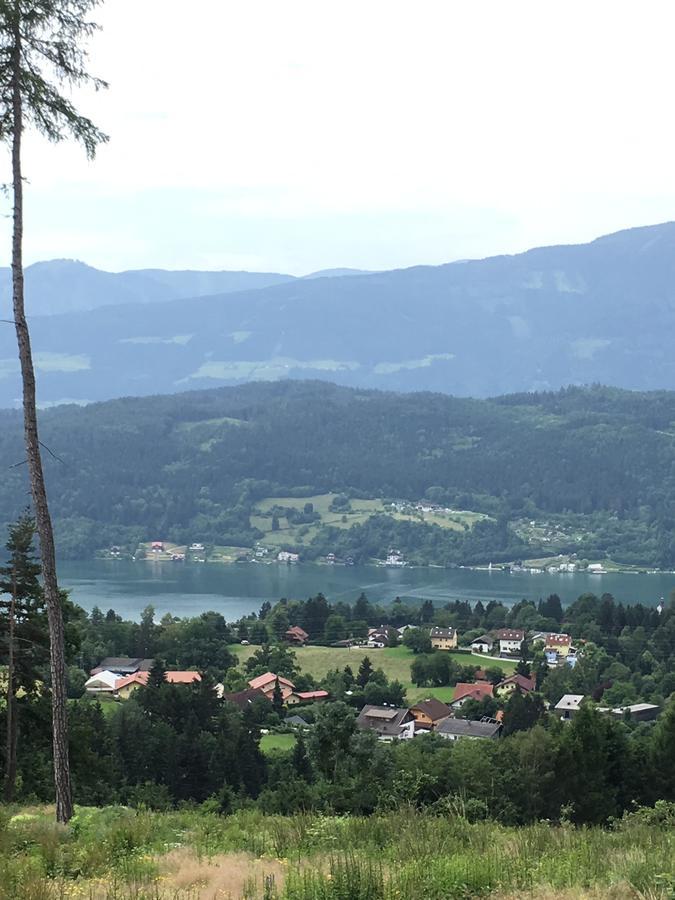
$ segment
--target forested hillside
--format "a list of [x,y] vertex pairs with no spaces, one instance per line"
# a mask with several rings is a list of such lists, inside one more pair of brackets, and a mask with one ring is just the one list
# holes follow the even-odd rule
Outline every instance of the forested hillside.
[[[640,394],[599,387],[485,400],[460,399],[436,394],[398,394],[349,389],[319,382],[286,381],[139,399],[124,399],[83,407],[63,407],[42,413],[42,435],[51,496],[62,555],[77,558],[114,543],[132,547],[142,540],[200,541],[249,548],[262,536],[261,521],[274,519],[273,498],[300,498],[339,492],[345,510],[359,498],[432,502],[484,514],[451,529],[384,514],[384,508],[350,521],[315,528],[302,551],[305,558],[338,551],[359,561],[397,546],[414,561],[453,564],[525,558],[553,550],[644,565],[674,566],[675,482],[675,393]],[[0,413],[0,463],[5,474],[0,485],[0,518],[9,523],[27,503],[19,413]],[[529,533],[531,521],[543,524]]]

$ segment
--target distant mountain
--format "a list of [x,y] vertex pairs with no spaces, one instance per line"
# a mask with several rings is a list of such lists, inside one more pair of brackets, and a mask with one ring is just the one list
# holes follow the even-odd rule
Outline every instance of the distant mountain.
[[304,279],[313,279],[329,277],[338,277],[369,274],[374,274],[369,270],[365,270],[349,268],[332,268],[317,271],[303,276]]
[[[26,302],[29,315],[51,315],[95,309],[107,305],[133,303],[147,303],[212,294],[221,294],[260,288],[293,280],[293,276],[279,274],[219,271],[173,271],[150,269],[112,273],[99,270],[75,260],[51,260],[26,267]],[[11,296],[11,269],[0,267],[0,304],[9,303]]]
[[[243,292],[102,307],[86,312],[31,318],[41,402],[54,403],[66,398],[83,401],[287,378],[319,378],[347,385],[402,390],[433,390],[460,395],[485,396],[595,382],[635,389],[675,388],[675,355],[671,350],[675,328],[675,222],[612,234],[584,245],[540,248],[518,255],[368,274],[288,280],[284,283]],[[0,328],[0,405],[11,405],[20,394],[12,329]],[[130,273],[158,292],[172,272],[153,277],[147,273]]]

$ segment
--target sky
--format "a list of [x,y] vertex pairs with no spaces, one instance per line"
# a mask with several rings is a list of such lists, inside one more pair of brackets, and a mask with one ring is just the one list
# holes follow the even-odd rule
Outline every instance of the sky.
[[[383,269],[516,252],[544,244],[582,242],[619,229],[675,219],[675,117],[673,113],[675,6],[670,2],[623,0],[528,0],[469,3],[452,0],[283,0],[108,0],[97,11],[102,29],[90,44],[90,70],[110,83],[108,91],[77,94],[77,102],[111,137],[91,164],[75,145],[52,146],[30,133],[26,139],[26,263],[65,256],[111,271],[145,267],[281,271],[298,274],[336,266]],[[0,264],[9,264],[9,219],[0,224]],[[10,180],[6,156],[0,181]]]

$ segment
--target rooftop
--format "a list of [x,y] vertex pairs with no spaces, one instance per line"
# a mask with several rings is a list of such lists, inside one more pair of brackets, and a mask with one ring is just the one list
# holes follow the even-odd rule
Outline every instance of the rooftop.
[[278,678],[280,685],[286,685],[287,687],[294,688],[293,682],[281,676],[278,676],[274,673],[268,672],[251,679],[248,683],[250,688],[257,689],[269,685],[270,682],[275,682]]
[[555,710],[578,710],[582,701],[583,701],[585,695],[565,694],[555,706]]
[[436,698],[431,698],[422,700],[412,706],[411,710],[418,710],[430,718],[434,722],[448,716],[450,711],[448,706],[444,703]]
[[436,729],[438,733],[458,736],[491,738],[500,731],[501,726],[498,722],[476,721],[458,718],[449,717],[438,724]]

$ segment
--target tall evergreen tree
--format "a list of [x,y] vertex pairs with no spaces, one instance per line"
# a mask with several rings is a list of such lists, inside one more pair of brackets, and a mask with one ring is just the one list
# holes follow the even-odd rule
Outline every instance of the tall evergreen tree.
[[372,675],[374,670],[370,660],[367,656],[363,658],[358,671],[356,681],[361,688],[365,688]]
[[23,236],[24,224],[23,205],[22,139],[25,126],[32,125],[51,141],[58,142],[70,136],[83,145],[88,156],[93,157],[97,146],[107,138],[89,119],[81,115],[61,91],[64,82],[70,87],[89,83],[101,88],[104,83],[88,74],[85,68],[86,54],[81,45],[96,28],[87,16],[100,0],[0,0],[0,138],[11,145],[13,208],[12,260],[13,314],[18,346],[23,389],[24,434],[30,483],[40,543],[45,598],[50,632],[53,753],[57,821],[66,822],[72,817],[72,796],[68,748],[66,664],[64,646],[64,629],[57,578],[53,531],[43,471],[37,416],[35,374],[24,301]]
[[278,676],[275,681],[272,697],[272,707],[274,711],[280,715],[283,713],[284,704],[283,695]]
[[8,563],[0,568],[0,636],[6,649],[7,665],[7,723],[5,779],[3,795],[5,802],[11,802],[14,796],[17,768],[18,723],[19,709],[17,694],[20,689],[30,694],[40,677],[39,666],[46,662],[48,642],[47,625],[44,614],[42,591],[39,581],[40,567],[34,558],[33,543],[36,522],[26,513],[10,528],[6,548],[9,553]]

